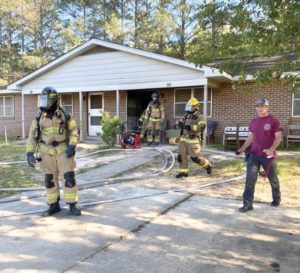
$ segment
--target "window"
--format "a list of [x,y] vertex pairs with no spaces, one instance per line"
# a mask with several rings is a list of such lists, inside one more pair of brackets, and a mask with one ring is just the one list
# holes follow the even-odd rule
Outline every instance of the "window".
[[73,94],[61,94],[60,97],[60,106],[64,107],[65,108],[69,111],[69,113],[73,115]]
[[293,93],[293,105],[292,109],[293,113],[292,112],[293,117],[297,117],[300,116],[300,94],[298,91],[297,93]]
[[10,117],[14,116],[14,100],[13,96],[0,96],[0,116],[5,117]]
[[[200,103],[200,111],[204,112],[203,111],[204,103],[204,87],[198,87],[196,88],[187,88],[175,89],[175,103],[174,112],[175,118],[184,117],[185,113],[184,109],[187,102],[191,97],[194,97],[198,99]],[[210,117],[212,116],[212,88],[208,88],[207,109],[207,116]]]

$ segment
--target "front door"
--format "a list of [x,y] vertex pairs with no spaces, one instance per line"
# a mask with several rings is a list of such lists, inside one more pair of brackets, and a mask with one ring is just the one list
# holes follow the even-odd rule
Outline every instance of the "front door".
[[101,93],[90,93],[88,103],[89,107],[88,111],[89,119],[88,117],[89,125],[89,136],[95,136],[102,131],[100,124],[101,120],[102,120],[103,106],[103,94]]
[[151,100],[151,96],[152,92],[150,92],[147,90],[134,90],[132,91],[128,91],[127,102],[127,130],[131,130],[136,131],[138,126],[138,122],[139,118],[144,110],[146,109],[148,105]]

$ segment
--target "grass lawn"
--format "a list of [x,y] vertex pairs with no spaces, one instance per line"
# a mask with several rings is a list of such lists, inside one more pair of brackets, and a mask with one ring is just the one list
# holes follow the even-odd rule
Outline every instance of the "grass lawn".
[[[300,156],[280,156],[277,160],[278,175],[280,182],[282,197],[282,203],[288,206],[300,208]],[[232,160],[219,162],[216,166],[216,176],[223,177],[228,177],[244,173],[246,165],[244,161],[234,159]],[[244,180],[243,183],[237,182],[231,183],[223,186],[213,187],[215,192],[213,195],[218,196],[222,196],[223,194],[232,196],[230,197],[235,197],[242,198],[242,194],[244,189]],[[272,202],[271,194],[271,190],[270,185],[268,179],[264,179],[263,177],[259,177],[256,185],[255,194],[255,200],[263,202]]]
[[[21,164],[0,165],[0,170],[1,174],[0,179],[0,187],[23,187],[40,186],[43,180],[43,176],[38,170],[30,168],[26,163]],[[25,146],[25,142],[18,142],[16,143],[9,143],[8,145],[4,144],[0,144],[0,156],[1,162],[22,161],[26,160],[25,153],[26,153]],[[0,192],[0,196],[2,195],[6,195],[7,193]]]
[[[281,156],[277,159],[278,167],[278,173],[281,185],[283,203],[292,206],[300,207],[300,156]],[[43,184],[43,175],[39,170],[30,168],[26,163],[22,164],[0,165],[0,170],[1,174],[0,179],[0,187],[24,187],[39,186]],[[238,159],[234,159],[230,160],[222,161],[216,164],[213,174],[215,178],[226,178],[239,175],[245,173],[245,161]],[[3,144],[0,144],[0,161],[19,161],[26,160],[25,153],[25,142],[14,142],[7,145]],[[204,192],[212,196],[216,195],[222,197],[241,198],[244,187],[244,182],[234,182],[227,185],[221,186],[214,186]],[[256,187],[255,194],[256,201],[260,201],[267,202],[271,200],[271,192],[269,182],[260,177],[258,180]],[[111,152],[99,153],[99,156],[110,154]],[[191,164],[192,168],[196,168],[196,164]],[[103,149],[105,147],[100,147],[92,150]],[[7,195],[7,193],[0,193],[0,196]],[[80,170],[80,173],[90,169],[88,168],[85,170]]]
[[[26,162],[25,163],[5,165],[0,165],[0,187],[5,188],[22,187],[43,186],[44,176],[39,169],[39,164],[36,164],[37,169],[30,168]],[[24,141],[16,142],[17,141],[12,142],[12,139],[6,146],[4,137],[0,137],[4,142],[0,142],[0,162],[26,161],[26,146]],[[100,146],[98,148],[91,150],[93,151],[86,150],[86,152],[94,152],[98,150],[104,150],[109,148]],[[83,173],[96,167],[91,168],[79,169],[77,173]],[[115,153],[108,151],[97,154],[100,156],[108,155]],[[12,193],[10,192],[0,192],[0,197]],[[83,151],[80,147],[77,151]],[[98,167],[102,164],[98,164],[97,167]]]

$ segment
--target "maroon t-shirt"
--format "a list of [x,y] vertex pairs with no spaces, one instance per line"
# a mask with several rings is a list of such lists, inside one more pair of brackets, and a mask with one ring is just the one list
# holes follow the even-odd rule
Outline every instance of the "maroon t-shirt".
[[257,156],[266,156],[266,154],[262,151],[271,147],[275,139],[275,133],[282,131],[282,127],[281,129],[278,119],[271,115],[267,115],[269,116],[261,117],[257,117],[252,120],[250,124],[249,131],[252,132],[253,136],[253,141],[251,149],[251,153],[252,153]]

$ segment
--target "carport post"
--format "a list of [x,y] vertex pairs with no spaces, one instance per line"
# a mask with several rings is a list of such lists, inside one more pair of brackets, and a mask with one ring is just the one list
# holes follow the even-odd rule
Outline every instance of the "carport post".
[[206,142],[207,126],[207,107],[208,91],[208,86],[206,83],[204,86],[204,97],[203,114],[205,120],[206,126],[206,127],[203,133],[203,147],[206,148]]
[[120,115],[120,106],[119,108],[120,100],[119,93],[119,89],[117,89],[116,92],[116,116],[119,117]]
[[21,96],[21,106],[22,104],[21,108],[22,106],[21,112],[22,110],[22,138],[24,141],[25,137],[25,109],[24,94],[22,91]]
[[84,140],[83,139],[83,106],[82,108],[83,100],[82,93],[80,90],[79,95],[79,107],[80,119],[79,123],[80,122],[79,126],[80,130],[80,141]]

